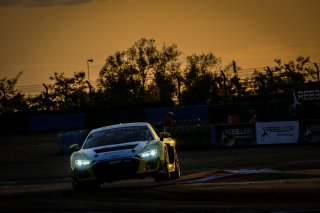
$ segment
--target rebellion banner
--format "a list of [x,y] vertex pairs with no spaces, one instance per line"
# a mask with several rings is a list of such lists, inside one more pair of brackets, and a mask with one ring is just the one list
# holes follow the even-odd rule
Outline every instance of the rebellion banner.
[[299,122],[297,121],[281,121],[279,122],[260,122],[256,123],[256,140],[258,145],[265,144],[281,144],[298,143],[299,135]]
[[255,145],[254,128],[254,124],[239,124],[237,125],[223,125],[217,126],[215,127],[216,137],[216,143],[214,143],[218,146],[229,146],[250,145]]
[[318,113],[320,109],[320,83],[307,83],[309,84],[298,85],[296,90],[291,94],[291,104],[289,107],[290,114],[293,116],[300,116],[301,118],[308,119],[315,119],[315,118],[319,119],[320,114]]
[[300,122],[300,137],[299,141],[302,143],[315,143],[320,142],[320,120],[304,120]]

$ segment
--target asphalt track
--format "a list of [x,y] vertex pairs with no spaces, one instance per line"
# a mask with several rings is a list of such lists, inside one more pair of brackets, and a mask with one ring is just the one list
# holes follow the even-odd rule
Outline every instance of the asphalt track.
[[0,138],[1,147],[0,164],[2,172],[0,174],[0,211],[64,212],[320,212],[320,144],[307,144],[249,147],[231,148],[204,150],[178,150],[179,157],[182,165],[182,176],[179,180],[156,183],[152,179],[130,180],[104,184],[100,191],[74,192],[71,187],[69,175],[69,161],[68,156],[60,155],[58,150],[56,134],[52,133],[45,134],[10,136],[4,136]]

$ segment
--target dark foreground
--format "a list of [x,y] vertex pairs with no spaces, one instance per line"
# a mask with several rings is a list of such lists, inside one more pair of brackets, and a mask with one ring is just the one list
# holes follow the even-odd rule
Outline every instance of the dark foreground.
[[55,134],[43,134],[0,138],[1,148],[0,165],[2,169],[0,176],[0,211],[39,211],[114,212],[269,212],[320,212],[320,144],[275,146],[251,147],[189,151],[180,151],[179,155],[182,166],[182,176],[180,180],[157,183],[150,179],[121,181],[110,184],[105,184],[101,191],[73,192],[71,187],[68,166],[68,156],[59,155]]

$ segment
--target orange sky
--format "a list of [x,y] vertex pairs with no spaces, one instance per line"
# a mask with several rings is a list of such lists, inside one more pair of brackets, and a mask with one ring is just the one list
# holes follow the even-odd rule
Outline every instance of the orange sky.
[[184,57],[193,53],[211,52],[215,55],[222,58],[223,64],[227,64],[234,60],[244,69],[257,67],[274,66],[273,58],[280,58],[285,61],[293,60],[299,55],[310,56],[312,62],[320,62],[320,1],[316,0],[67,0],[0,0],[0,78],[13,77],[21,70],[25,71],[19,80],[18,85],[28,85],[50,83],[49,77],[55,72],[62,72],[71,77],[75,71],[87,71],[87,59],[93,58],[94,62],[90,64],[90,80],[95,80],[107,56],[119,50],[125,50],[142,37],[155,39],[157,46],[161,47],[163,43],[170,45],[174,43],[178,45],[178,49],[184,53]]

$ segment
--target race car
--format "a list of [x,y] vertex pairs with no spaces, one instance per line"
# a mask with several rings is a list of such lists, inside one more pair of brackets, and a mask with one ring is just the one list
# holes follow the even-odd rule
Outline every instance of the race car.
[[72,185],[75,190],[100,188],[104,182],[112,182],[118,180],[137,178],[143,178],[148,176],[152,177],[157,181],[162,181],[180,178],[180,167],[178,157],[175,146],[175,141],[170,138],[170,134],[166,132],[160,132],[158,135],[153,127],[148,123],[129,123],[107,126],[95,129],[90,132],[86,138],[80,150],[77,143],[71,146],[73,152],[70,158]]

